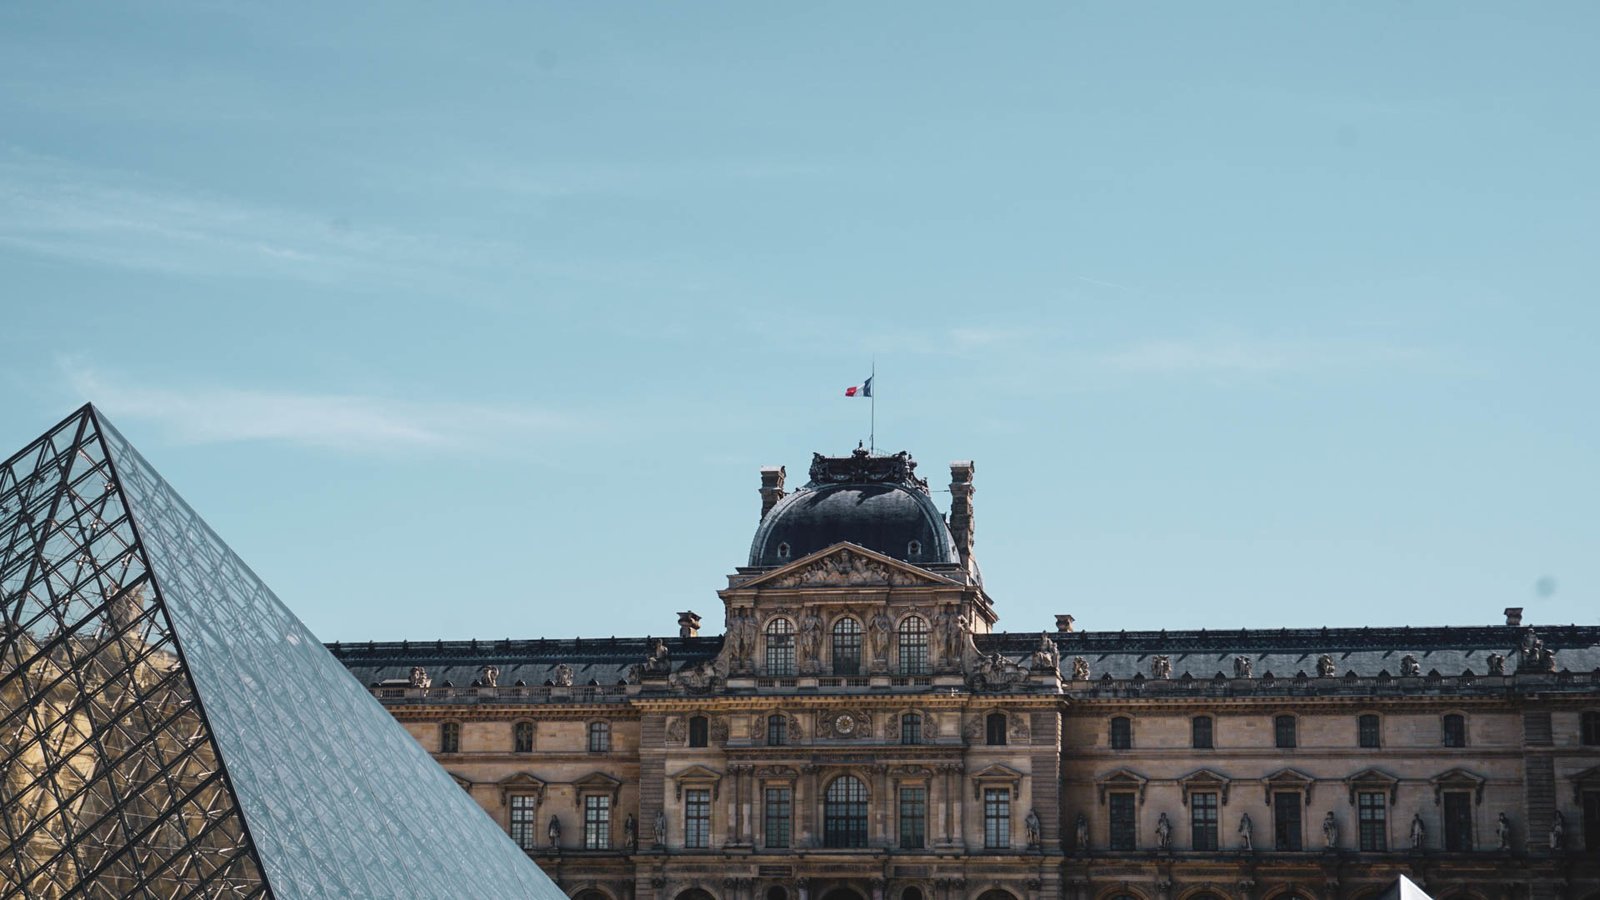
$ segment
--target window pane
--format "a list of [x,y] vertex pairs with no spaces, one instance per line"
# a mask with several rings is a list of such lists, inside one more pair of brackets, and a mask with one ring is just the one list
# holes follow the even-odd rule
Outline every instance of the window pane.
[[1190,795],[1192,844],[1194,850],[1209,851],[1217,851],[1219,842],[1218,821],[1218,795],[1214,793],[1195,793]]
[[900,623],[898,631],[898,652],[899,670],[901,674],[910,675],[926,674],[928,670],[928,638],[926,621],[919,616],[909,616]]
[[1363,792],[1358,794],[1359,849],[1363,851],[1378,852],[1387,851],[1387,834],[1385,796],[1380,792]]
[[1110,748],[1117,750],[1131,749],[1131,720],[1125,717],[1114,717],[1110,722]]
[[777,618],[768,623],[766,634],[766,674],[780,677],[795,675],[795,661],[794,638],[791,624],[787,619]]
[[536,845],[536,808],[535,797],[531,795],[513,795],[509,798],[510,808],[509,824],[510,828],[510,837],[517,846],[525,850],[534,849]]
[[1213,719],[1208,716],[1197,716],[1192,721],[1192,746],[1197,749],[1213,749]]
[[1010,789],[984,789],[985,847],[989,849],[1002,849],[1011,847],[1010,802]]
[[901,716],[901,743],[908,745],[920,744],[922,740],[922,717],[915,713],[909,713]]
[[685,848],[710,848],[710,818],[711,814],[710,791],[702,789],[685,790],[685,844]]
[[1379,748],[1379,718],[1375,715],[1369,714],[1360,716],[1358,720],[1358,743],[1361,748]]
[[899,846],[903,849],[922,849],[925,845],[926,819],[926,789],[921,787],[907,787],[900,790],[899,799]]
[[531,722],[518,722],[514,727],[513,751],[519,753],[527,753],[532,752],[534,727]]
[[1445,849],[1451,851],[1467,851],[1472,849],[1472,810],[1470,792],[1446,792],[1443,796],[1443,807],[1445,838]]
[[851,618],[843,618],[834,625],[832,645],[833,654],[833,674],[842,676],[859,675],[861,670],[861,635],[859,622]]
[[1274,718],[1275,747],[1282,749],[1296,748],[1296,721],[1293,715],[1281,715]]
[[588,748],[590,752],[608,752],[610,748],[610,735],[609,722],[595,722],[589,724],[589,735]]
[[1114,850],[1134,850],[1137,845],[1137,834],[1135,812],[1135,794],[1126,792],[1117,792],[1109,795],[1109,830],[1110,848]]
[[868,797],[865,785],[853,776],[843,776],[831,783],[826,791],[824,807],[824,845],[830,848],[859,848],[867,846]]
[[1581,714],[1580,740],[1583,745],[1600,745],[1600,711],[1586,711]]
[[460,726],[456,723],[443,723],[440,729],[440,753],[455,753],[460,751]]
[[767,745],[772,746],[781,746],[787,744],[787,719],[781,715],[772,715],[767,718]]
[[789,848],[791,840],[792,793],[790,787],[766,788],[764,808],[764,845],[768,848]]
[[584,798],[584,847],[591,850],[608,849],[610,845],[610,797],[590,795]]
[[1007,744],[1007,721],[1004,713],[990,713],[986,719],[986,744],[993,746],[1002,746]]
[[708,720],[702,716],[695,716],[690,718],[688,725],[688,746],[693,747],[708,747]]
[[1443,746],[1457,748],[1466,746],[1464,717],[1458,714],[1445,715],[1443,722]]
[[1302,795],[1297,792],[1277,792],[1273,794],[1274,808],[1274,846],[1276,850],[1297,851],[1302,850],[1302,836],[1301,817]]

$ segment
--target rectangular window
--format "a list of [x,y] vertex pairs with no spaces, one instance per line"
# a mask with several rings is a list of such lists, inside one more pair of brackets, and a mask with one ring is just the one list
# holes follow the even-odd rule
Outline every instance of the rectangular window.
[[1301,813],[1303,801],[1300,792],[1275,792],[1273,796],[1274,820],[1274,849],[1282,851],[1298,851],[1303,850]]
[[768,716],[767,725],[767,746],[781,746],[787,744],[787,719],[781,715]]
[[901,849],[921,849],[925,848],[927,792],[925,787],[902,787],[899,793],[899,845]]
[[770,787],[765,790],[764,799],[764,847],[771,849],[785,849],[791,846],[792,812],[792,790],[787,787]]
[[844,619],[836,624],[833,632],[832,647],[833,666],[832,674],[836,676],[851,676],[861,674],[861,635],[858,624],[852,619]]
[[517,846],[525,850],[530,850],[536,848],[536,812],[537,808],[536,799],[533,795],[512,795],[509,799],[510,812],[509,817],[510,837]]
[[1360,792],[1358,798],[1359,850],[1369,852],[1383,852],[1387,850],[1387,831],[1385,797],[1382,792]]
[[1371,714],[1358,717],[1358,747],[1371,749],[1380,747],[1379,734],[1379,716]]
[[610,727],[608,722],[593,722],[588,725],[588,748],[590,752],[602,753],[610,751]]
[[1011,847],[1010,800],[1010,789],[985,788],[984,796],[985,849],[1004,849]]
[[920,715],[912,713],[901,716],[901,743],[905,745],[913,745],[922,743],[922,719]]
[[1600,853],[1600,791],[1584,791],[1582,795],[1583,831],[1586,849],[1592,853]]
[[1274,718],[1275,746],[1280,749],[1291,749],[1297,747],[1296,732],[1296,721],[1294,715],[1281,715]]
[[1192,746],[1196,749],[1212,749],[1214,745],[1214,720],[1209,716],[1197,716],[1192,719]]
[[685,813],[684,844],[685,848],[694,848],[705,849],[710,847],[711,805],[710,791],[703,789],[692,789],[684,792]]
[[1135,794],[1128,792],[1116,792],[1109,795],[1109,841],[1111,850],[1134,850],[1137,846],[1137,828],[1135,814]]
[[1462,791],[1451,791],[1443,793],[1444,837],[1444,849],[1448,851],[1470,851],[1472,847],[1473,815],[1470,792]]
[[[928,673],[928,647],[926,631],[909,628],[906,624],[902,624],[899,634],[898,647],[898,658],[901,675],[922,675]],[[923,620],[917,619],[918,624]]]
[[1458,714],[1448,714],[1443,717],[1443,746],[1451,748],[1461,748],[1466,746],[1465,720],[1463,716]]
[[1580,717],[1580,741],[1582,745],[1589,746],[1600,745],[1600,711],[1583,711]]
[[780,620],[774,624],[782,627],[769,627],[766,640],[766,673],[771,676],[782,677],[793,676],[795,672],[795,658],[794,635],[790,632],[786,621]]
[[603,850],[610,848],[610,797],[601,795],[589,795],[584,797],[584,850]]
[[455,753],[460,752],[460,727],[458,723],[448,722],[440,725],[440,753]]
[[1213,792],[1190,794],[1192,844],[1195,851],[1215,851],[1219,849],[1218,795]]
[[993,746],[1004,746],[1007,742],[1007,722],[1005,713],[990,713],[986,718],[986,744]]
[[1109,744],[1110,748],[1116,750],[1124,750],[1131,749],[1131,719],[1119,716],[1110,719]]

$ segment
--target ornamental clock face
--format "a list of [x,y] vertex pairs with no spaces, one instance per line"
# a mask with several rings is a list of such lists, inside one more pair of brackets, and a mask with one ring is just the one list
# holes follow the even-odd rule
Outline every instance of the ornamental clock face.
[[850,734],[854,731],[856,723],[851,715],[847,713],[841,713],[836,718],[834,722],[834,728],[839,734],[846,735]]

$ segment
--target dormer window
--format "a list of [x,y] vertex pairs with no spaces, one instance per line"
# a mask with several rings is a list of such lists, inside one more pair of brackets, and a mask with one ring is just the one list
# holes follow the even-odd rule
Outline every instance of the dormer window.
[[918,540],[912,540],[908,543],[907,550],[908,557],[913,558],[920,557],[922,553],[922,543]]
[[791,555],[791,550],[790,545],[786,542],[780,542],[777,547],[776,552],[777,559],[789,559]]

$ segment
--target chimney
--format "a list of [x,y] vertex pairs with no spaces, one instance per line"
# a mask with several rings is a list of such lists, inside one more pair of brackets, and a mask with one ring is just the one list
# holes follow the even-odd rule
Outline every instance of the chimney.
[[701,617],[693,611],[678,612],[679,638],[692,638],[698,636]]
[[972,552],[975,535],[972,504],[974,464],[970,460],[952,462],[950,466],[952,495],[949,524],[961,562],[967,563]]
[[1522,622],[1523,607],[1509,607],[1504,610],[1505,618],[1505,624],[1508,626],[1521,626]]
[[1059,633],[1070,633],[1074,631],[1074,626],[1075,618],[1070,614],[1058,614],[1055,616],[1056,628]]
[[764,467],[760,469],[761,484],[760,491],[762,499],[761,517],[764,518],[778,502],[786,496],[784,489],[786,473],[784,466]]

